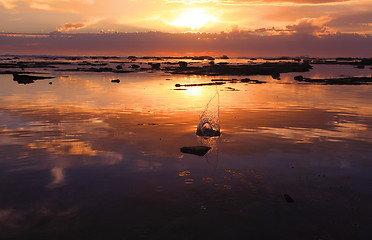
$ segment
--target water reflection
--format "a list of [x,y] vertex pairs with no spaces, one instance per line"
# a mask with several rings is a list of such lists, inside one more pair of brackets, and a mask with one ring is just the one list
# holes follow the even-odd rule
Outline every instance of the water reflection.
[[[120,84],[111,84],[110,79],[119,77],[111,74],[72,74],[68,77],[58,77],[51,86],[41,80],[25,87],[15,83],[7,76],[1,76],[0,105],[0,197],[0,232],[7,238],[21,239],[29,234],[37,238],[39,232],[50,236],[57,232],[69,235],[76,231],[86,238],[93,238],[91,230],[100,226],[104,229],[98,235],[152,238],[183,236],[194,236],[207,231],[216,239],[231,236],[237,237],[246,232],[247,226],[255,226],[249,236],[258,236],[268,223],[276,229],[264,236],[269,239],[290,225],[297,230],[297,236],[314,232],[313,236],[328,236],[312,223],[316,222],[328,229],[335,238],[343,234],[365,236],[366,228],[347,225],[349,221],[361,224],[366,223],[371,196],[370,179],[372,139],[371,135],[372,117],[370,86],[323,86],[271,83],[264,85],[230,84],[241,91],[220,91],[220,109],[221,137],[204,137],[195,135],[199,115],[215,90],[215,86],[193,87],[183,91],[174,91],[174,84],[210,81],[208,77],[165,76],[153,74],[130,74],[122,76]],[[180,146],[204,145],[213,148],[203,157],[180,153]],[[285,205],[282,195],[288,192],[295,200],[296,214]],[[337,231],[328,223],[338,218],[336,225]],[[289,81],[283,73],[282,81]]]

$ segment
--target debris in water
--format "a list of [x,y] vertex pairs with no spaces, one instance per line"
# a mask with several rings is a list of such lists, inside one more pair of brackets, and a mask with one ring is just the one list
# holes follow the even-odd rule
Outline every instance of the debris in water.
[[202,146],[185,146],[180,149],[181,152],[185,153],[192,154],[200,156],[204,156],[211,148],[212,147]]
[[216,92],[214,96],[210,99],[204,111],[200,116],[197,128],[196,134],[200,136],[206,136],[211,137],[216,136],[220,136],[220,130],[219,109],[219,96],[217,86],[216,88]]

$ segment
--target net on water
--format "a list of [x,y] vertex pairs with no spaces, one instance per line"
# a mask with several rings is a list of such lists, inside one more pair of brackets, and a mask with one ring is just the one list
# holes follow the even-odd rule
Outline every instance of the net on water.
[[211,137],[220,135],[220,129],[219,108],[219,96],[217,86],[216,88],[216,92],[209,101],[205,109],[201,115],[200,115],[198,124],[196,134],[200,136],[207,136]]

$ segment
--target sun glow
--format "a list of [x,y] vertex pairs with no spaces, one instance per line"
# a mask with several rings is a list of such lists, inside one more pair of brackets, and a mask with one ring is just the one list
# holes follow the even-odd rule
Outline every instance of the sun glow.
[[195,30],[200,28],[211,22],[218,22],[218,18],[206,12],[206,10],[197,8],[195,9],[188,9],[184,11],[175,19],[171,22],[168,24],[175,26],[184,27],[188,27],[192,30]]

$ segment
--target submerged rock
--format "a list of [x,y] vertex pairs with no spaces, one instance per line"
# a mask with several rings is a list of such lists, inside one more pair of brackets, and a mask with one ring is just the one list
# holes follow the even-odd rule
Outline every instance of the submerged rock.
[[180,148],[180,151],[184,153],[192,154],[200,156],[204,156],[211,148],[212,147],[204,146],[187,146]]

